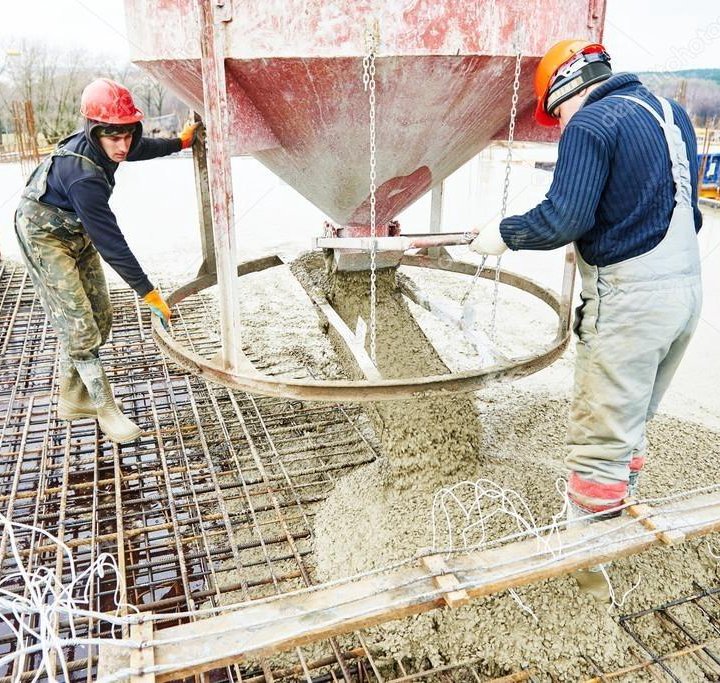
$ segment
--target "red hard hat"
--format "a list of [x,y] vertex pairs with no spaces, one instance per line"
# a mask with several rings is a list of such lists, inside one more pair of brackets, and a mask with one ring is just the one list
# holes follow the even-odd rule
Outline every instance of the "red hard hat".
[[82,93],[80,110],[82,115],[86,118],[104,123],[122,125],[137,123],[143,119],[144,113],[136,107],[129,90],[118,83],[106,78],[100,78],[93,81],[86,86]]

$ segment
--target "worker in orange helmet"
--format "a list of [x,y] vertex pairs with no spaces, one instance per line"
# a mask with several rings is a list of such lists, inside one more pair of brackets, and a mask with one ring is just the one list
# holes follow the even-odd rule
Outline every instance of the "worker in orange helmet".
[[567,40],[554,45],[540,61],[535,75],[536,119],[542,125],[559,126],[562,131],[553,181],[544,201],[523,215],[509,217],[479,231],[470,248],[479,253],[500,255],[506,248],[548,250],[574,242],[582,281],[581,304],[576,312],[577,355],[568,436],[569,499],[575,514],[617,515],[627,493],[633,493],[646,458],[645,430],[677,368],[699,320],[702,298],[698,235],[702,222],[697,200],[697,144],[691,120],[679,104],[653,95],[633,73],[612,74],[608,53],[601,44],[580,40]]
[[140,428],[124,415],[115,400],[99,358],[99,349],[109,336],[112,320],[110,300],[100,258],[104,259],[137,293],[167,327],[171,314],[168,306],[146,275],[128,246],[109,204],[115,181],[115,173],[120,163],[154,158],[174,153],[191,145],[195,137],[197,124],[188,124],[176,139],[153,139],[141,137],[143,112],[136,107],[128,89],[110,79],[100,78],[87,85],[82,94],[80,110],[84,119],[83,129],[60,141],[56,149],[35,168],[24,189],[15,216],[15,228],[23,257],[37,294],[58,337],[60,346],[58,418],[69,420],[95,416],[103,433],[115,442],[128,442],[140,437]]

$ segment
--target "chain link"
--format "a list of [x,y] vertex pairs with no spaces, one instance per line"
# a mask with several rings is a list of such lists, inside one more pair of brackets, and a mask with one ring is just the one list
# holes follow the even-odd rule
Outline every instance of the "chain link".
[[[512,156],[512,151],[517,114],[517,107],[519,96],[519,88],[522,54],[519,48],[517,50],[514,77],[507,145],[507,150],[501,209],[501,222],[506,216],[509,191]],[[501,256],[496,259],[494,286],[490,326],[490,338],[496,342],[496,326],[499,291]]]
[[481,273],[485,266],[488,256],[487,254],[483,255],[480,263],[474,274],[472,279],[467,289],[460,302],[461,306],[464,306],[470,295]]
[[[501,221],[506,215],[509,190],[512,151],[517,113],[517,107],[519,96],[519,87],[522,53],[517,48],[512,96],[505,171],[501,209]],[[496,315],[499,290],[499,278],[501,257],[497,257],[494,290],[491,313],[490,337],[494,342],[496,335]],[[464,305],[468,299],[488,259],[488,255],[485,253],[460,303]]]
[[375,58],[379,40],[377,20],[373,20],[366,29],[365,38],[366,54],[363,59],[363,84],[369,100],[370,148],[369,194],[370,198],[370,235],[371,239],[370,266],[370,357],[376,365],[377,315],[376,309],[377,289],[377,271],[376,254],[377,250],[376,201],[376,126]]

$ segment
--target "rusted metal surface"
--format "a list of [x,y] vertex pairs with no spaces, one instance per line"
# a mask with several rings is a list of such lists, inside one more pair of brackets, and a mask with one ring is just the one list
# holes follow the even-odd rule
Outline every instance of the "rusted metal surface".
[[[300,402],[253,398],[215,387],[168,364],[151,339],[148,312],[138,307],[136,295],[128,289],[111,291],[115,322],[112,337],[102,350],[104,363],[125,412],[144,429],[139,442],[117,446],[104,439],[93,419],[66,422],[56,419],[58,344],[22,267],[0,262],[0,345],[4,350],[0,367],[0,499],[3,511],[15,521],[35,526],[62,539],[72,552],[76,571],[84,571],[102,551],[115,555],[122,572],[120,603],[165,616],[233,600],[250,600],[293,590],[307,584],[313,514],[333,486],[334,479],[377,456],[361,430],[364,418],[356,407],[307,405]],[[68,579],[67,555],[47,539],[29,529],[15,532],[19,551],[29,571],[41,566]],[[78,645],[65,648],[73,682],[94,680],[98,648]],[[174,326],[179,335],[196,339],[205,319],[202,300],[178,306]],[[98,611],[113,611],[115,586],[108,576],[91,587],[89,607]],[[241,672],[232,667],[214,674],[213,681],[239,681],[259,675],[272,682],[272,665],[262,671],[255,660]],[[94,619],[76,619],[77,637],[110,637],[109,630]],[[14,669],[15,680],[32,680],[41,659],[33,653]],[[327,644],[315,673],[336,667],[343,654]],[[15,636],[8,629],[0,629],[0,650],[4,656],[16,650]],[[0,562],[4,578],[17,567],[7,551]],[[23,595],[24,585],[6,580],[3,587]],[[356,635],[350,647],[363,649],[363,635]],[[70,638],[69,626],[62,622],[59,635]],[[2,666],[0,677],[12,675],[12,666]],[[209,353],[217,352],[218,344],[201,346]]]
[[[539,354],[476,370],[423,377],[366,381],[336,380],[316,380],[275,377],[258,373],[246,374],[229,371],[175,339],[153,320],[153,330],[157,343],[166,355],[191,372],[224,386],[262,395],[317,401],[358,401],[362,402],[403,398],[415,398],[437,393],[453,393],[473,391],[493,382],[519,378],[535,372],[549,365],[561,355],[570,339],[569,313],[563,311],[562,305],[568,306],[571,296],[571,284],[565,278],[563,286],[564,305],[557,294],[527,278],[501,269],[498,281],[527,292],[543,301],[558,314],[559,324],[556,338],[551,345]],[[445,259],[435,260],[425,256],[404,256],[402,263],[409,266],[434,268],[473,276],[476,269],[474,265]],[[199,280],[189,283],[169,296],[168,302],[175,306],[190,295],[214,284],[213,276],[205,276]],[[241,270],[246,273],[260,271],[272,266],[273,258],[244,263]],[[495,279],[495,269],[487,267],[481,274],[482,278]]]
[[[208,170],[219,287],[223,367],[221,373],[175,348],[167,335],[164,344],[171,355],[231,386],[239,386],[231,377],[255,373],[242,353],[235,290],[234,218],[229,154],[247,151],[355,236],[368,233],[370,222],[368,104],[362,77],[366,21],[373,17],[379,30],[379,53],[374,61],[373,92],[377,102],[377,155],[373,157],[373,225],[389,226],[396,215],[485,147],[508,123],[517,52],[524,54],[527,63],[519,76],[521,115],[533,109],[532,66],[551,41],[570,35],[601,34],[602,23],[595,24],[603,0],[466,2],[451,0],[436,3],[399,0],[371,8],[349,0],[330,4],[320,0],[260,1],[182,0],[176,3],[125,0],[136,61],[203,114],[208,128]],[[335,259],[337,268],[364,269],[365,255],[349,253]],[[455,383],[453,391],[477,388],[486,382],[476,378]],[[244,387],[266,394],[271,388],[258,377]],[[392,265],[401,257],[399,253],[382,255],[384,267]],[[531,371],[537,362],[513,366]],[[498,376],[512,376],[506,369],[498,369]],[[436,243],[426,244],[437,257]],[[447,390],[454,382],[442,381]]]
[[217,25],[213,12],[214,0],[197,0],[201,24],[201,38],[203,89],[203,99],[206,111],[207,151],[209,187],[215,256],[215,266],[220,287],[220,322],[222,346],[222,364],[225,369],[238,371],[242,368],[249,369],[249,364],[242,353],[239,325],[239,304],[235,271],[237,262],[232,179],[228,141],[227,96],[225,81],[223,28]]
[[[376,64],[378,176],[377,223],[385,223],[481,150],[492,138],[504,138],[509,114],[516,47],[524,53],[517,138],[546,139],[558,132],[530,125],[534,97],[532,81],[536,62],[552,42],[572,36],[600,39],[605,0],[481,0],[469,3],[462,0],[397,0],[373,5],[352,0],[225,0],[233,19],[224,23],[226,79],[219,84],[227,93],[231,153],[250,153],[341,225],[368,226],[368,178],[367,94],[363,91],[361,62],[366,21],[373,15],[379,20],[380,42]],[[198,27],[195,4],[190,1],[125,0],[133,60],[202,114],[203,104]]]
[[[331,3],[326,0],[225,0],[224,4],[232,6],[232,32],[228,40],[229,55],[243,60],[275,56],[280,58],[314,56],[331,58],[361,54],[364,48],[362,30],[368,17],[378,17],[384,53],[391,55],[509,54],[518,27],[526,29],[522,36],[527,54],[542,55],[550,42],[572,35],[580,37],[601,35],[605,2],[601,0],[546,0],[542,2],[510,0],[487,1],[445,0],[389,0],[373,3],[367,1],[337,0]],[[194,11],[193,0],[125,0],[128,34],[133,37],[131,57],[141,59],[160,56],[176,59],[197,57],[199,53],[194,37],[198,28],[192,25]]]

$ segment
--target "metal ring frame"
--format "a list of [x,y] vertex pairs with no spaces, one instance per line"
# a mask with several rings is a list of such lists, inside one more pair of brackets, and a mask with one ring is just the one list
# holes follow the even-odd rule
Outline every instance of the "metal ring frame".
[[[153,315],[153,331],[155,339],[163,353],[187,370],[208,380],[230,388],[243,390],[255,394],[314,401],[357,402],[418,398],[441,393],[457,393],[477,390],[493,382],[514,379],[529,375],[551,364],[562,354],[570,339],[570,315],[575,273],[575,260],[573,250],[567,248],[561,296],[530,279],[501,269],[499,275],[500,282],[530,293],[551,307],[558,316],[557,334],[551,345],[538,355],[521,357],[510,363],[496,364],[483,369],[413,378],[370,380],[310,380],[272,377],[256,372],[243,374],[224,368],[177,343]],[[422,255],[413,255],[402,258],[401,265],[443,270],[473,276],[476,266],[447,258],[435,259]],[[169,296],[168,302],[171,306],[217,283],[217,274],[207,274],[184,285]],[[271,256],[240,264],[237,271],[238,277],[284,264],[278,256]],[[485,268],[480,275],[487,279],[495,279],[495,268]]]

